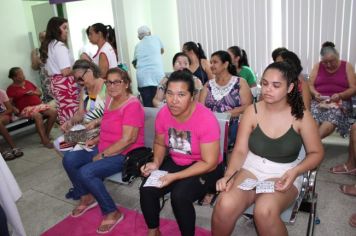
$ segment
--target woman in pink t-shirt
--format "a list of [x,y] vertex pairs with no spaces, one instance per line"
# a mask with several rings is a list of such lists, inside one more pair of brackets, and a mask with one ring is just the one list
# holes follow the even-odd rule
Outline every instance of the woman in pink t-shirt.
[[[80,196],[80,201],[71,214],[72,217],[78,217],[84,214],[85,212],[99,204],[101,210],[103,215],[103,219],[96,232],[102,234],[110,232],[123,218],[123,214],[117,209],[116,205],[106,189],[102,180],[109,176],[122,171],[124,161],[126,153],[133,149],[144,146],[144,111],[140,102],[136,97],[132,96],[131,87],[131,80],[126,72],[118,68],[113,68],[108,71],[106,80],[107,92],[109,96],[106,100],[103,117],[100,121],[96,120],[89,126],[94,127],[100,123],[100,136],[85,143],[89,147],[93,147],[93,151],[82,150],[73,152],[66,152],[63,159],[63,165],[74,187],[75,194]],[[89,69],[82,69],[81,78],[86,73],[94,73]]]
[[[220,131],[218,123],[213,113],[201,104],[194,101],[194,88],[193,75],[187,71],[177,71],[172,73],[167,82],[166,91],[166,97],[167,105],[162,108],[159,112],[156,119],[155,126],[156,134],[154,144],[154,160],[141,168],[142,173],[146,177],[153,173],[156,174],[158,169],[169,172],[159,179],[160,183],[159,187],[144,187],[145,181],[140,189],[140,198],[141,208],[147,225],[149,229],[148,235],[159,235],[159,224],[160,198],[167,193],[171,192],[171,204],[179,226],[180,231],[182,235],[194,235],[195,231],[195,213],[193,202],[203,197],[207,190],[208,186],[215,183],[222,171],[221,164],[221,155],[219,155],[219,143]],[[170,156],[165,158],[167,150]]]

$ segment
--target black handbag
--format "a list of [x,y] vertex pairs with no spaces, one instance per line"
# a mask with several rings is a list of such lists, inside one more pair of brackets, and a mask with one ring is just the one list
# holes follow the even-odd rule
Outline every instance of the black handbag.
[[124,162],[122,173],[122,181],[130,183],[136,178],[140,176],[141,176],[141,172],[140,168],[148,162],[152,161],[153,157],[153,153],[151,148],[145,147],[139,147],[128,152],[126,155]]

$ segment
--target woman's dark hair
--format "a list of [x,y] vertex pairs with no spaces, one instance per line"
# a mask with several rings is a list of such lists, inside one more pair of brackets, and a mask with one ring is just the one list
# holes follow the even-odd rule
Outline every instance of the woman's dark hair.
[[281,72],[281,73],[283,77],[287,82],[287,87],[289,87],[293,82],[294,86],[292,90],[287,96],[287,102],[291,107],[291,113],[296,119],[300,119],[303,118],[305,108],[301,94],[298,88],[299,81],[298,79],[298,75],[293,67],[293,66],[288,63],[283,61],[284,62],[275,62],[271,64],[265,69],[263,75],[266,71],[270,69],[275,69]]
[[107,79],[110,74],[118,74],[120,77],[124,82],[124,83],[128,85],[126,92],[132,94],[132,90],[131,85],[132,81],[128,73],[125,71],[117,67],[113,68],[112,68],[107,71],[106,77]]
[[188,69],[184,69],[182,70],[173,72],[169,77],[166,84],[165,93],[167,92],[167,89],[170,83],[175,82],[183,82],[187,84],[188,86],[188,90],[191,96],[194,96],[194,92],[195,88],[194,84],[193,75]]
[[9,70],[8,77],[8,78],[13,79],[16,75],[18,71],[19,70],[22,68],[18,67],[13,67]]
[[175,63],[178,58],[178,57],[182,57],[180,56],[185,57],[188,59],[189,64],[191,64],[191,60],[190,59],[186,54],[182,52],[179,52],[175,54],[172,60],[172,65],[174,66]]
[[232,60],[229,53],[226,51],[225,51],[219,50],[221,51],[217,51],[212,54],[211,57],[215,56],[219,57],[219,58],[222,62],[223,63],[228,62],[228,66],[227,68],[228,72],[232,75],[237,76],[237,73],[236,66],[232,64]]
[[235,57],[239,57],[238,66],[240,69],[243,66],[249,66],[248,58],[246,53],[245,50],[244,50],[237,46],[232,46],[227,49],[234,54]]
[[271,55],[273,59],[273,61],[276,61],[277,57],[284,51],[288,51],[288,49],[284,47],[281,47],[277,48],[273,50]]
[[203,49],[202,48],[201,44],[199,43],[197,43],[190,41],[188,42],[187,42],[183,44],[183,48],[188,51],[189,51],[193,50],[194,54],[200,59],[207,59],[207,58]]
[[301,62],[299,58],[294,52],[287,50],[283,51],[282,51],[279,56],[281,56],[283,60],[284,61],[288,63],[294,67],[297,74],[298,75],[302,72],[303,68],[301,65]]
[[76,61],[75,62],[72,68],[73,72],[74,71],[78,69],[84,69],[82,70],[90,69],[93,73],[94,78],[99,78],[101,76],[101,72],[99,67],[94,63],[87,60],[81,59],[80,59]]
[[[67,19],[60,17],[52,17],[48,22],[46,30],[46,33],[44,41],[42,42],[39,50],[40,52],[40,58],[43,63],[46,63],[48,56],[48,46],[51,41],[54,40],[62,41],[61,36],[62,33],[60,27],[63,23],[67,23],[68,21]],[[68,42],[64,42],[65,44]]]
[[338,58],[339,54],[337,50],[336,51],[335,44],[333,42],[327,41],[323,43],[322,46],[321,51],[320,49],[320,54],[322,57],[329,53],[331,53],[337,56]]
[[[89,27],[92,28],[95,33],[97,33],[101,32],[105,40],[110,43],[113,48],[116,49],[116,45],[115,32],[113,28],[109,25],[105,25],[101,23],[96,23]],[[87,32],[88,36],[89,34],[89,29]]]

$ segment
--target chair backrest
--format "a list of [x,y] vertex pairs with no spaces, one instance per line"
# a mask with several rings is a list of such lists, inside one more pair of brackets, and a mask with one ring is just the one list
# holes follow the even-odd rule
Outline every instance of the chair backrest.
[[[160,108],[156,108],[146,107],[144,108],[145,112],[145,128],[144,132],[145,146],[148,147],[153,147],[153,145],[155,134],[155,122],[156,116]],[[220,150],[223,157],[225,152],[226,154],[227,146],[227,134],[228,126],[230,118],[230,114],[226,113],[214,113],[219,123],[220,131]]]

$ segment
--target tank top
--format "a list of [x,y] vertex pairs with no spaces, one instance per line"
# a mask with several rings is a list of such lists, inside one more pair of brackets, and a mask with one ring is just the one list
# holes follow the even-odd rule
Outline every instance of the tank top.
[[106,55],[108,61],[109,67],[109,69],[117,67],[118,63],[115,51],[114,50],[111,45],[107,42],[105,42],[103,46],[99,49],[98,49],[97,53],[93,56],[93,62],[97,65],[99,65],[99,62],[100,54],[103,53]]
[[198,77],[201,81],[203,85],[208,81],[208,77],[206,73],[200,64],[199,66],[193,74],[194,76]]
[[[256,128],[252,131],[248,142],[249,150],[255,154],[262,157],[274,162],[281,163],[289,163],[295,161],[298,157],[301,148],[303,143],[301,136],[295,131],[292,125],[285,134],[277,138],[271,138],[266,135],[261,129],[258,122]],[[254,103],[255,108],[255,112],[257,116],[257,109]]]
[[349,86],[346,71],[346,61],[340,61],[340,65],[336,72],[332,73],[327,72],[324,65],[321,63],[319,63],[319,67],[316,79],[314,84],[315,88],[321,95],[328,96],[332,96],[333,94],[342,92],[349,88]]

